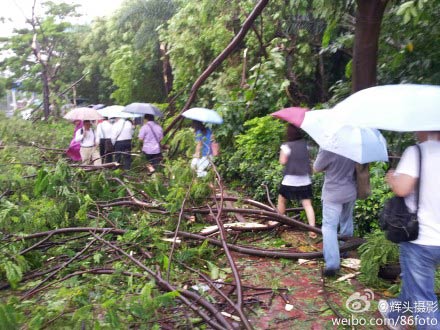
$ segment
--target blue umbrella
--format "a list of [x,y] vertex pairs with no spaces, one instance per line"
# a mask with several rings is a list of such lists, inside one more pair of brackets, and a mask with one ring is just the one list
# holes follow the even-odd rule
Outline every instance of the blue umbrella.
[[376,129],[345,124],[337,119],[336,110],[316,110],[306,112],[304,119],[300,127],[312,137],[322,149],[333,152],[355,161],[361,164],[377,161],[388,161],[387,145],[384,136]]
[[197,107],[184,111],[181,115],[186,118],[203,122],[208,123],[220,124],[223,123],[223,119],[221,117],[216,111],[210,109],[204,108]]

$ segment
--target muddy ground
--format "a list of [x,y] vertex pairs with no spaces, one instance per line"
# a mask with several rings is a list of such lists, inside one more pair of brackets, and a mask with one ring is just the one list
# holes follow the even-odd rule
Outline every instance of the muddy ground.
[[[361,284],[357,278],[357,270],[350,267],[342,267],[339,275],[332,278],[325,278],[322,274],[323,263],[322,259],[306,261],[286,260],[252,257],[235,253],[234,257],[239,269],[244,289],[244,300],[252,326],[256,329],[311,329],[315,330],[328,329],[387,329],[381,325],[382,320],[377,308],[377,301],[384,297],[383,292],[376,291]],[[283,232],[282,239],[298,250],[309,251],[322,249],[319,239],[312,242],[306,233],[290,232]],[[351,251],[346,261],[357,259],[357,251]],[[342,276],[354,277],[340,281]]]

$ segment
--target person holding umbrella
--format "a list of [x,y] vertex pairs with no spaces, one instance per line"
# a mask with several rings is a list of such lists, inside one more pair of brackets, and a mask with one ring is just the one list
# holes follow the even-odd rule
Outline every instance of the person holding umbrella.
[[[73,121],[76,125],[73,140],[68,151],[68,156],[72,158],[72,159],[81,160],[86,163],[89,163],[89,159],[94,152],[96,148],[91,148],[95,146],[95,135],[91,126],[91,122],[89,121],[99,120],[103,118],[95,109],[86,107],[78,107],[73,109],[72,109],[63,116],[63,118]],[[99,157],[94,154],[93,159],[97,159],[96,164],[101,164]],[[88,120],[87,127],[83,127],[84,122]],[[89,140],[93,136],[93,141]],[[79,153],[80,159],[78,159],[78,151]]]
[[108,117],[104,117],[103,121],[97,125],[97,144],[99,145],[99,149],[100,155],[103,160],[103,163],[109,163],[113,161],[113,154],[114,148],[110,138],[112,134],[113,128],[113,124],[114,120],[113,118],[109,119]]
[[323,250],[325,265],[324,276],[335,276],[338,272],[340,268],[340,256],[338,240],[338,225],[339,227],[339,235],[352,237],[353,233],[353,212],[357,194],[355,174],[355,162],[352,160],[341,155],[328,151],[321,148],[313,165],[314,172],[325,172],[324,184],[322,188],[322,222]]
[[132,143],[132,139],[134,131],[134,127],[130,120],[127,120],[123,118],[118,118],[116,122],[113,125],[111,140],[116,154],[115,157],[116,162],[121,164],[122,161],[123,165],[123,169],[128,171],[131,167],[132,158],[131,157]]
[[195,132],[196,149],[191,162],[191,168],[195,170],[198,177],[203,177],[207,175],[207,169],[209,166],[212,159],[212,149],[211,144],[214,139],[211,129],[205,126],[205,123],[221,124],[223,120],[217,112],[211,109],[196,107],[183,112],[182,116],[189,119],[192,119],[192,126]]
[[142,151],[147,159],[147,170],[149,174],[154,173],[157,167],[162,159],[161,148],[160,143],[163,137],[163,131],[161,126],[154,121],[154,116],[151,114],[144,114],[145,123],[141,128],[138,135],[139,140],[143,143],[142,147]]
[[211,143],[212,133],[211,129],[207,128],[201,121],[193,120],[192,122],[192,126],[195,132],[195,136],[196,146],[195,150],[191,164],[191,168],[195,170],[198,177],[203,177],[207,175],[207,170],[209,166],[212,159],[212,153],[210,145]]
[[75,136],[75,141],[80,142],[81,147],[80,148],[80,153],[83,165],[91,164],[96,165],[101,165],[101,160],[100,155],[97,148],[96,137],[95,133],[91,125],[91,120],[83,120],[83,127],[77,130]]

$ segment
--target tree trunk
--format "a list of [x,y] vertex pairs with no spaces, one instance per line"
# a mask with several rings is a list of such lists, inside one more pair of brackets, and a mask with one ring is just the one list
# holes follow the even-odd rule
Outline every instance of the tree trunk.
[[50,115],[50,95],[49,82],[49,78],[47,73],[47,69],[45,65],[43,65],[42,75],[43,93],[43,105],[44,115],[45,119],[48,119]]
[[172,91],[173,85],[173,78],[172,69],[167,51],[167,45],[161,42],[160,47],[160,51],[162,63],[162,72],[165,90],[167,98],[169,98],[170,92]]
[[189,107],[196,98],[197,92],[200,87],[204,82],[221,64],[229,55],[235,51],[237,47],[242,41],[245,37],[247,33],[251,28],[255,20],[259,17],[263,10],[269,2],[269,0],[259,0],[255,6],[252,11],[247,17],[240,30],[234,37],[228,45],[209,65],[204,71],[197,79],[192,86],[190,92],[188,99],[180,113],[169,125],[164,131],[164,136],[168,134],[173,127],[182,119],[181,113],[188,109]]
[[[357,7],[355,33],[355,40],[353,58],[352,93],[370,87],[375,86],[377,81],[377,61],[378,43],[382,19],[388,0],[357,0]],[[358,164],[356,167],[357,186],[358,192],[358,198],[363,199],[367,198],[371,192],[369,172],[369,164]]]
[[376,85],[378,40],[380,33],[381,23],[386,5],[389,0],[357,0],[357,6],[354,49],[353,58],[353,66],[352,89],[353,93],[366,88]]

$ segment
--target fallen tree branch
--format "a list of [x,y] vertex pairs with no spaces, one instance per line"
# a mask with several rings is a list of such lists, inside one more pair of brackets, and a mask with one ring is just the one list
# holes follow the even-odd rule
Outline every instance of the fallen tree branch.
[[[91,245],[95,243],[97,239],[95,239],[87,244],[84,248],[63,264],[62,266],[51,273],[48,276],[32,289],[25,293],[21,299],[22,300],[29,298],[33,295],[51,285],[51,284],[41,287],[47,281],[54,276],[63,269],[65,268],[89,249]],[[102,237],[105,233],[105,232],[101,234]]]
[[[305,259],[322,258],[324,253],[320,252],[292,252],[276,250],[260,249],[253,247],[249,247],[240,245],[228,244],[228,248],[233,251],[245,254],[262,257],[278,258],[293,259]],[[184,232],[179,232],[179,236],[182,237],[196,240],[207,241],[213,245],[218,246],[222,246],[222,244],[219,240],[211,238],[206,237],[201,235]],[[352,238],[351,240],[346,242],[340,247],[340,251],[343,252],[353,250],[365,242],[365,239],[359,238]]]
[[182,221],[183,215],[184,206],[190,193],[191,187],[188,187],[187,191],[184,198],[182,202],[182,205],[180,209],[178,220],[176,227],[174,236],[172,241],[172,245],[170,250],[169,257],[167,272],[166,277],[167,281],[169,281],[171,269],[172,261],[172,259],[176,244],[177,240],[177,234],[179,230]]
[[[237,222],[235,223],[230,223],[224,224],[224,228],[236,231],[250,231],[254,232],[259,231],[264,231],[271,230],[279,225],[278,224],[278,223],[274,225],[265,225],[258,223],[241,222]],[[201,236],[202,235],[211,235],[219,231],[219,229],[217,225],[213,225],[213,226],[206,227],[200,231]]]
[[51,238],[54,234],[53,233],[49,233],[45,238],[26,249],[19,252],[19,255],[22,255],[36,248]]
[[[241,202],[244,204],[248,204],[267,211],[273,212],[275,210],[274,209],[267,205],[257,201],[251,199],[234,197],[232,196],[224,196],[223,199],[223,201],[230,201],[237,202]],[[220,199],[221,197],[218,195],[217,195],[212,198]],[[304,208],[297,208],[297,210],[301,210]]]
[[91,171],[103,169],[110,169],[119,167],[120,164],[116,162],[110,162],[112,163],[107,163],[99,165],[91,165],[75,164],[71,164],[70,167],[77,168],[81,168],[87,171]]
[[[143,270],[147,272],[150,277],[154,279],[159,287],[164,290],[171,292],[176,291],[181,294],[177,297],[199,315],[210,325],[216,329],[228,329],[232,330],[231,326],[216,308],[206,300],[195,293],[184,289],[178,289],[173,286],[138,260],[134,258],[118,247],[107,241],[97,236],[91,232],[94,237],[113,249],[122,254]],[[210,317],[198,308],[197,308],[188,299],[192,300],[197,304],[199,304],[213,315],[218,322],[213,321]]]
[[178,264],[195,273],[203,278],[207,283],[209,287],[210,287],[220,295],[228,304],[238,312],[239,312],[234,302],[215,285],[213,281],[204,274],[195,269],[180,262],[178,262]]
[[255,21],[269,2],[269,0],[260,0],[246,19],[238,33],[234,37],[228,45],[208,66],[202,74],[198,78],[193,85],[191,89],[189,97],[181,112],[170,124],[164,131],[164,136],[168,134],[168,133],[173,127],[177,123],[182,119],[181,113],[189,108],[196,96],[198,90],[203,83],[221,64],[236,48],[240,44]]
[[243,309],[243,292],[241,284],[241,278],[237,268],[234,260],[230,252],[226,239],[226,232],[223,223],[221,219],[223,203],[223,186],[222,182],[221,177],[214,164],[211,164],[216,176],[216,181],[219,187],[221,196],[220,201],[217,206],[218,210],[215,219],[218,227],[221,240],[222,247],[224,251],[232,271],[233,276],[236,283],[237,299],[237,303],[236,310],[238,311],[241,321],[247,330],[253,329]]
[[[222,208],[223,213],[232,213],[234,212],[248,214],[262,215],[266,216],[272,220],[294,227],[300,228],[306,231],[312,231],[321,235],[323,234],[320,228],[306,224],[302,222],[293,219],[287,216],[276,213],[277,212],[270,211],[251,209],[229,208]],[[204,214],[208,214],[211,212],[216,212],[216,209],[212,209],[192,208],[185,211],[196,213]],[[345,238],[340,237],[343,241]]]
[[99,233],[103,233],[117,235],[123,235],[127,232],[123,229],[109,228],[105,228],[83,227],[71,227],[65,228],[58,229],[42,232],[26,235],[14,235],[12,236],[15,241],[20,240],[26,240],[31,239],[38,238],[50,235],[60,235],[68,233],[90,232],[91,231]]

